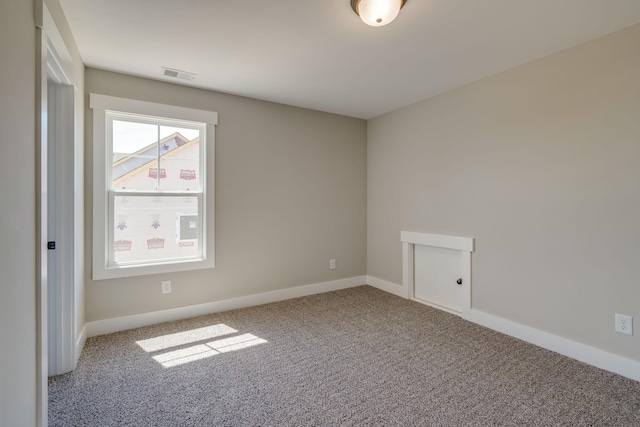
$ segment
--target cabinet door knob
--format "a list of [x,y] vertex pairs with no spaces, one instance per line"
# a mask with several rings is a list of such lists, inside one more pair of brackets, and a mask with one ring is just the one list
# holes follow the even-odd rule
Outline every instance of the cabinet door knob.
[[460,279],[457,279],[456,283],[459,285],[462,285],[462,278],[458,278]]

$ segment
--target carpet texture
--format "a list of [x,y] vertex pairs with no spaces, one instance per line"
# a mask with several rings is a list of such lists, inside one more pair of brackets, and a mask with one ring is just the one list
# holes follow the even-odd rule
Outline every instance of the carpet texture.
[[49,380],[49,421],[51,426],[505,426],[640,426],[640,383],[576,361],[462,320],[455,316],[365,286],[349,289],[95,337],[88,340],[76,371]]

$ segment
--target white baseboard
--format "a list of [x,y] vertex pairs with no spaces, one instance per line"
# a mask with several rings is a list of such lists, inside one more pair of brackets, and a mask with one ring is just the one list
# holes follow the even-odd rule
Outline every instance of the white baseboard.
[[395,295],[403,298],[407,298],[408,294],[407,290],[404,286],[375,277],[371,276],[366,276],[367,284],[371,286],[381,290]]
[[86,341],[87,337],[87,324],[85,324],[81,331],[76,340],[75,347],[75,352],[74,369],[76,367],[80,357]]
[[[403,298],[407,298],[407,290],[401,285],[371,276],[357,276],[351,278],[285,289],[208,303],[91,322],[87,323],[81,332],[76,342],[76,360],[79,356],[86,338],[129,329],[219,312],[265,304],[305,296],[349,288],[366,284],[381,290]],[[640,362],[630,359],[518,323],[490,314],[472,308],[466,317],[469,321],[591,365],[640,382]]]
[[90,337],[171,321],[184,319],[214,313],[260,305],[295,298],[354,287],[366,284],[367,276],[357,276],[349,278],[274,291],[224,300],[164,310],[90,322],[86,324],[86,336]]
[[[640,381],[640,361],[633,360],[562,337],[471,308],[465,316],[466,320],[555,352],[599,368],[622,375],[633,380]],[[367,284],[400,297],[407,298],[408,293],[405,287],[397,284],[367,275]]]
[[473,309],[469,312],[467,320],[486,327],[561,354],[599,368],[622,375],[633,380],[640,381],[640,362],[630,359],[565,338],[477,310]]

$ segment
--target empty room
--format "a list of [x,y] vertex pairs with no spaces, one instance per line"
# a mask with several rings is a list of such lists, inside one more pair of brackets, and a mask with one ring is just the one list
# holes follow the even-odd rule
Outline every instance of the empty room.
[[639,426],[640,422],[640,40],[640,0],[330,0],[190,0],[171,2],[144,0],[3,0],[0,7],[2,173],[2,296],[0,300],[0,426]]

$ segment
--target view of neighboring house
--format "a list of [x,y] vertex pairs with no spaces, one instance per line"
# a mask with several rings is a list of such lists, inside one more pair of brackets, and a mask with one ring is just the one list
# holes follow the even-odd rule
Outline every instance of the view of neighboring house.
[[[190,140],[176,132],[131,154],[123,153],[114,153],[112,184],[113,190],[132,190],[132,195],[115,195],[114,200],[114,243],[115,262],[121,263],[179,257],[192,257],[197,255],[198,195],[184,197],[184,192],[198,191],[200,186],[199,165],[199,137]],[[153,191],[157,189],[169,192],[180,192],[180,195],[144,196],[135,194],[135,192]]]

